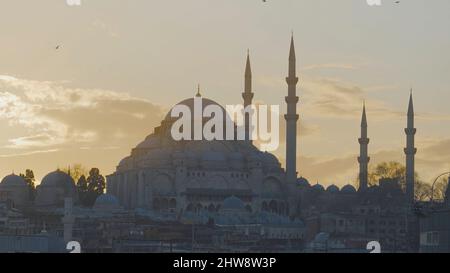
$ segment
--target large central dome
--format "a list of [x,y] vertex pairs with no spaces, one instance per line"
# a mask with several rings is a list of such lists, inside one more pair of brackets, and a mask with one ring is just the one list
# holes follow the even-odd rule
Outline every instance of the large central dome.
[[[188,140],[176,141],[172,138],[171,131],[172,125],[179,118],[172,118],[171,115],[172,108],[167,114],[159,127],[155,128],[154,133],[148,136],[132,150],[131,155],[121,161],[118,167],[118,171],[123,171],[141,168],[172,168],[177,164],[182,161],[189,167],[198,167],[206,169],[229,170],[240,170],[247,169],[249,165],[265,167],[273,171],[281,171],[281,165],[276,157],[269,153],[264,153],[260,151],[249,141],[228,140],[215,140],[211,141],[203,140]],[[202,97],[202,111],[207,107],[213,105],[219,106],[223,112],[224,132],[226,129],[226,124],[228,115],[225,109],[215,101]],[[189,98],[177,104],[186,106],[190,109],[192,124],[194,121],[194,112],[195,98]],[[212,118],[202,118],[202,126],[211,119]],[[196,98],[201,98],[198,94]]]
[[[201,97],[198,94],[196,98],[201,98],[202,104],[202,112],[204,111],[206,107],[212,105],[216,105],[218,106],[226,113],[225,109],[219,104],[216,102],[210,99]],[[194,112],[195,99],[193,98],[188,98],[175,105],[174,107],[178,105],[184,105],[186,106],[190,109],[192,116]],[[172,109],[166,114],[165,119],[166,120],[172,120],[171,113]]]

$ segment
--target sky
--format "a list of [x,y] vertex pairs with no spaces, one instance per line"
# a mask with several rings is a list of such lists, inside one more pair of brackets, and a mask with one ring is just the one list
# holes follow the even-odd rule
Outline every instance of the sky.
[[[196,86],[200,82],[203,95],[223,105],[242,103],[245,61],[248,48],[251,56],[255,102],[281,105],[281,111],[285,111],[286,82],[290,36],[294,32],[299,78],[298,93],[300,100],[297,110],[300,115],[297,152],[299,174],[315,183],[343,185],[355,182],[358,170],[357,158],[362,103],[366,100],[369,128],[371,165],[386,161],[404,161],[406,114],[410,89],[413,88],[417,132],[416,139],[418,149],[416,170],[426,183],[450,168],[450,76],[450,37],[448,33],[450,2],[446,0],[407,0],[396,4],[392,1],[383,0],[380,7],[369,7],[365,0],[269,0],[265,3],[259,0],[82,0],[80,6],[68,6],[65,0],[0,0],[0,169],[0,177],[33,169],[38,180],[51,171],[77,163],[89,167],[98,167],[104,175],[111,174],[120,160],[124,157],[157,126],[171,106],[196,94]],[[284,165],[284,146],[283,142],[276,154]]]

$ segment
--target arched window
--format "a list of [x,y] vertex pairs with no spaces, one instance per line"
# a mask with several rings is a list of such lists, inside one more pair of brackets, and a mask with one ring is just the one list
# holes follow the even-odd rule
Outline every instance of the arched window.
[[272,200],[269,204],[269,211],[273,213],[277,213],[278,211],[278,206],[276,201],[274,200]]
[[171,199],[169,205],[170,209],[176,209],[177,205],[176,199]]

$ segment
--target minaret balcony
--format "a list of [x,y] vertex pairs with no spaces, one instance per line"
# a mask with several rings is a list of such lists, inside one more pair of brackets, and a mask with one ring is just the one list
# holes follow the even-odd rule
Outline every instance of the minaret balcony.
[[359,138],[359,144],[364,145],[368,145],[370,141],[370,139],[366,138]]
[[417,131],[417,129],[415,128],[406,128],[405,131],[406,134],[409,135],[415,135]]
[[291,114],[287,114],[285,115],[284,116],[286,121],[297,121],[299,119],[299,115],[297,114],[295,115]]
[[404,151],[406,155],[415,155],[417,152],[417,148],[408,148],[410,147],[406,148],[405,147]]
[[359,156],[358,158],[358,162],[361,164],[368,164],[370,161],[370,157],[363,157]]
[[246,92],[242,93],[242,96],[245,101],[251,100],[250,101],[254,98],[254,93],[250,92]]
[[289,96],[285,97],[285,99],[286,103],[290,104],[294,103],[292,104],[297,104],[299,101],[299,97],[297,96]]
[[286,81],[288,85],[296,85],[298,83],[299,79],[298,77],[294,77],[290,76],[286,78]]

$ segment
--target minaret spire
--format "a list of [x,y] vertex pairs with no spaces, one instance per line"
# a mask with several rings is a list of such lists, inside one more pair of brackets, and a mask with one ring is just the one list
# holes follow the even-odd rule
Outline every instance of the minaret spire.
[[[242,93],[242,96],[244,100],[244,108],[245,108],[252,105],[252,100],[254,96],[254,94],[252,91],[252,74],[251,69],[250,54],[248,49],[247,52],[247,56],[245,72],[245,82],[244,93]],[[247,141],[251,141],[251,137],[250,133],[251,129],[250,123],[251,121],[250,114],[247,112],[245,112],[245,140]]]
[[289,77],[297,78],[296,77],[296,59],[295,48],[294,37],[292,33],[291,40],[289,58]]
[[368,186],[368,164],[370,160],[370,157],[368,157],[368,145],[370,140],[367,136],[367,128],[368,128],[366,112],[366,106],[364,101],[361,123],[361,137],[359,138],[360,150],[360,155],[358,159],[360,171],[359,172],[359,191],[365,191]]
[[200,88],[200,84],[198,84],[197,88],[197,92],[196,97],[201,97],[202,96],[201,93]]
[[245,72],[245,84],[244,93],[242,94],[244,101],[244,106],[246,106],[251,105],[254,95],[252,92],[252,73],[251,68],[250,55],[248,50],[247,55],[246,65]]
[[297,178],[296,160],[297,154],[297,145],[296,141],[297,137],[297,123],[299,116],[297,113],[297,105],[299,101],[299,98],[296,93],[296,87],[299,79],[296,74],[296,58],[295,51],[294,38],[292,34],[291,40],[289,58],[288,76],[286,79],[288,86],[288,95],[285,99],[287,104],[287,114],[285,115],[286,125],[286,169],[287,181],[290,183],[295,183]]
[[412,89],[411,91],[407,116],[407,128],[405,129],[406,137],[406,147],[404,150],[406,157],[406,194],[408,201],[412,204],[414,201],[414,196],[415,174],[415,154],[417,153],[417,149],[415,147],[415,135],[417,131],[414,127],[414,115],[413,98]]

